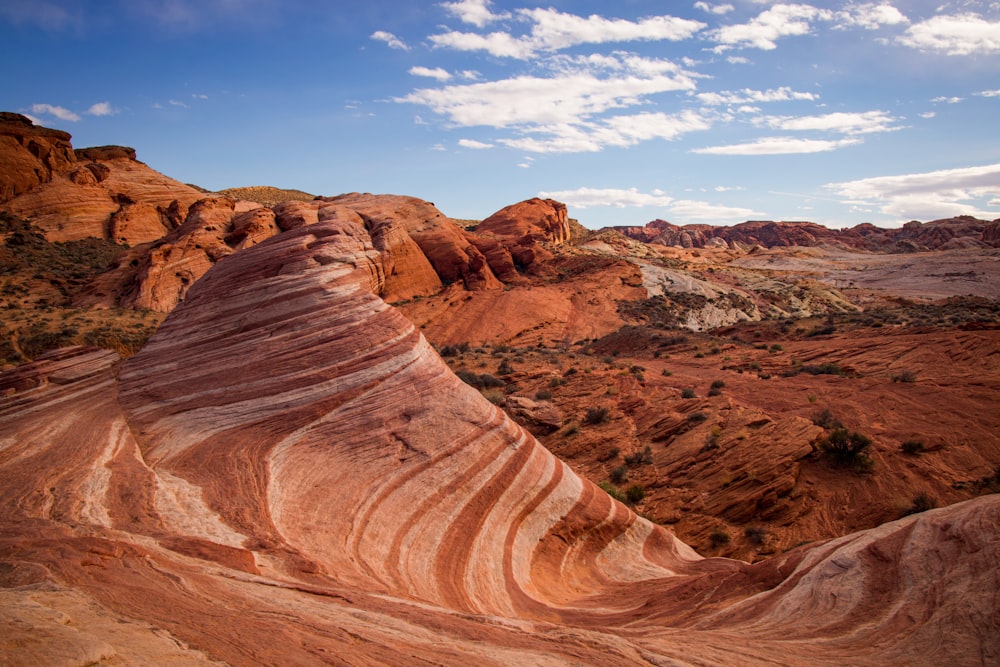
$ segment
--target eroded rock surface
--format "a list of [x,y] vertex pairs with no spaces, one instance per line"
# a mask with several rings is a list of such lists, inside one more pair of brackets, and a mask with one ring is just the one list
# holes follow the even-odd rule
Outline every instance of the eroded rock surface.
[[[6,615],[54,640],[45,644],[23,641],[9,651],[21,661],[199,662],[308,664],[326,662],[480,664],[989,664],[999,659],[1000,496],[989,496],[796,550],[757,564],[701,558],[664,529],[638,516],[563,464],[495,406],[453,376],[413,324],[375,295],[386,288],[386,264],[363,223],[338,217],[287,231],[219,262],[194,286],[141,353],[123,363],[88,349],[68,350],[0,377],[0,519],[0,564]],[[88,629],[71,639],[62,625]],[[54,655],[52,647],[72,647],[72,656]],[[205,221],[225,211],[204,210]]]

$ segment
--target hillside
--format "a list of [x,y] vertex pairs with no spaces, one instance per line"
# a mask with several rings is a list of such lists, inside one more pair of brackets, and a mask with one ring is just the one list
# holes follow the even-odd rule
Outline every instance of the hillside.
[[1,116],[4,198],[0,203],[0,299],[4,369],[0,374],[0,568],[8,657],[25,663],[432,664],[989,664],[1000,657],[995,558],[1000,554],[1000,419],[993,408],[1000,391],[1000,265],[991,222],[962,219],[910,224],[900,230],[830,230],[811,223],[747,223],[729,228],[675,228],[667,223],[589,233],[557,201],[529,198],[477,221],[456,221],[419,197],[353,193],[322,197],[258,186],[207,194],[156,172],[123,146],[73,150],[69,135]]

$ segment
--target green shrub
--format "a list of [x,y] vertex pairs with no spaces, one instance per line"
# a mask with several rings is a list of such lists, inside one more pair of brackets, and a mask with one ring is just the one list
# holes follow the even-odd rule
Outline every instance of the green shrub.
[[612,497],[619,502],[626,502],[626,495],[617,487],[608,482],[601,482],[597,485]]
[[641,452],[639,451],[633,453],[626,456],[624,460],[627,466],[631,466],[632,467],[646,464],[650,464],[653,462],[652,455],[652,451],[651,447],[647,445]]
[[910,370],[902,370],[899,374],[894,374],[891,378],[894,383],[915,383],[917,378],[916,373]]
[[681,398],[687,399],[696,398],[696,391],[692,388],[684,388],[681,393]]
[[900,448],[903,453],[910,455],[919,455],[925,451],[925,447],[923,442],[918,440],[909,440],[902,443]]
[[934,508],[938,505],[936,499],[925,492],[922,492],[913,498],[912,504],[910,508],[904,512],[903,516],[924,512]]
[[553,396],[552,392],[547,390],[540,390],[536,392],[535,397],[538,400],[551,400]]
[[832,461],[841,466],[852,467],[860,471],[868,471],[872,466],[872,462],[866,453],[872,443],[871,439],[857,432],[849,432],[846,428],[840,427],[833,430],[827,437],[820,441],[820,448]]

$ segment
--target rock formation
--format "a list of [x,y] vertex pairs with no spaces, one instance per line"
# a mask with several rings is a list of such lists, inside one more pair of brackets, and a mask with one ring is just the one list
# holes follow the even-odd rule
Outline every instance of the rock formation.
[[833,244],[865,250],[881,252],[914,252],[918,251],[1000,247],[1000,220],[982,221],[967,215],[954,218],[922,223],[918,221],[908,222],[900,229],[885,229],[866,223],[850,228],[835,230],[810,222],[750,221],[731,226],[697,225],[678,226],[662,220],[655,220],[642,227],[616,227],[612,228],[634,239],[650,243],[689,248],[720,246],[751,248],[755,244],[766,248],[785,247],[809,247],[824,244]]
[[[197,662],[217,660],[233,664],[383,663],[504,664],[988,664],[1000,659],[1000,620],[995,592],[1000,586],[1000,496],[989,496],[796,550],[757,565],[700,557],[663,528],[638,516],[576,473],[447,369],[415,326],[375,295],[386,290],[388,266],[365,223],[340,213],[256,244],[216,264],[195,284],[143,351],[121,364],[111,354],[87,349],[64,350],[0,377],[0,577],[6,651],[19,662]],[[200,210],[203,230],[229,215],[219,203]]]

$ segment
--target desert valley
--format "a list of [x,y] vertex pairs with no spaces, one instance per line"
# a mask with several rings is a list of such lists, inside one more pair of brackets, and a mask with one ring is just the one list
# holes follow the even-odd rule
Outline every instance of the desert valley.
[[963,217],[884,228],[863,224],[837,231],[811,222],[752,221],[732,226],[645,224],[590,230],[569,217],[562,202],[537,197],[513,204],[481,220],[457,220],[416,196],[354,193],[324,196],[260,186],[210,192],[163,175],[120,146],[74,149],[69,134],[2,112],[0,147],[0,664],[693,665],[996,665],[1000,656],[1000,222]]

